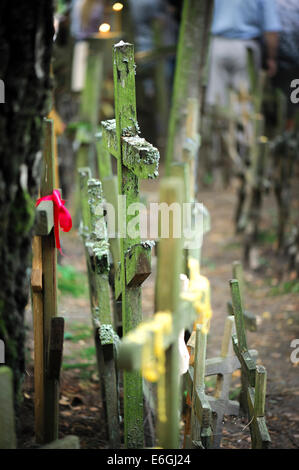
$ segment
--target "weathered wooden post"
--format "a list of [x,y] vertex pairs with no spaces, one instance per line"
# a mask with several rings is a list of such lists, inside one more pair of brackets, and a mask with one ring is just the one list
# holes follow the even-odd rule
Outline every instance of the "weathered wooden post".
[[[156,311],[168,311],[172,313],[173,321],[173,328],[176,333],[178,339],[179,332],[185,326],[179,312],[180,273],[182,272],[182,237],[176,238],[175,232],[178,221],[174,219],[174,211],[169,217],[169,238],[161,238],[161,233],[159,241],[158,248],[157,271],[155,299]],[[157,434],[158,444],[164,448],[177,448],[179,440],[179,421],[180,399],[180,382],[178,368],[178,341],[174,341],[166,351],[166,359],[168,366],[166,369],[166,388],[165,392],[167,397],[166,408],[167,422],[158,422]],[[169,208],[173,203],[177,203],[181,210],[183,199],[182,184],[179,179],[173,178],[169,178],[161,181],[160,194],[160,201],[167,204]],[[161,216],[160,225],[160,229],[162,228],[163,220]]]
[[[53,201],[43,201],[37,208],[37,220],[35,228],[35,238],[33,244],[33,267],[31,280],[33,305],[35,349],[35,421],[37,442],[48,443],[58,438],[58,401],[59,379],[62,358],[64,327],[64,319],[57,316],[56,253],[54,229]],[[51,195],[54,189],[54,173],[53,120],[45,119],[45,132],[43,168],[40,186],[40,197]]]
[[2,366],[0,369],[0,449],[16,449],[15,421],[14,410],[14,402],[13,381],[13,377],[12,370],[6,366]]
[[[139,178],[155,178],[157,174],[159,155],[158,150],[138,136],[138,126],[136,112],[134,51],[133,45],[121,41],[113,47],[113,66],[115,93],[115,113],[116,119],[102,122],[103,144],[110,153],[117,158],[118,190],[122,203],[122,207],[118,207],[119,218],[118,225],[120,240],[120,265],[116,271],[115,278],[115,295],[118,300],[121,295],[122,305],[122,326],[124,335],[139,324],[142,318],[141,309],[141,285],[150,273],[150,245],[141,244],[139,222],[135,223],[136,231],[132,238],[127,232],[127,228],[135,216],[129,208],[131,204],[139,202]],[[128,372],[124,371],[124,389],[125,443],[126,447],[143,447],[143,404],[142,379],[139,372]]]

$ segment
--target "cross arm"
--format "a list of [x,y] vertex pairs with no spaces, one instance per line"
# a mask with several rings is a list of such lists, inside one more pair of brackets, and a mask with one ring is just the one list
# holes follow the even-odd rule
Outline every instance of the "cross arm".
[[[144,139],[137,135],[125,135],[121,137],[122,153],[122,160],[124,165],[129,169],[138,177],[143,179],[152,178],[156,178],[158,175],[159,151]],[[102,137],[104,146],[114,157],[118,158],[119,152],[117,142],[116,123],[115,119],[102,122]]]
[[[240,362],[238,358],[234,355],[232,356],[228,356],[224,358],[219,356],[220,357],[211,358],[206,360],[206,366],[205,375],[210,376],[220,374],[228,374],[233,372],[240,368]],[[258,354],[256,350],[249,350],[250,357],[254,360]]]
[[[136,329],[134,330],[128,335],[121,340],[119,347],[118,364],[121,369],[132,370],[138,370],[141,368],[142,360],[142,350],[148,341],[152,348],[152,336],[147,325],[151,322],[154,322],[155,317],[152,319],[143,323]],[[175,330],[175,326],[173,324],[173,330],[169,333],[163,333],[163,349],[166,351],[174,342],[178,338],[178,334]],[[188,325],[194,321],[194,311],[188,308],[184,309],[184,303],[182,302],[180,311],[181,311],[183,319],[182,324],[179,328],[184,328],[184,324]],[[143,341],[137,341],[136,336],[140,338],[143,337]],[[135,339],[132,340],[132,334]]]
[[42,236],[49,235],[54,225],[53,205],[53,201],[49,201],[45,200],[38,205],[36,209],[36,217],[34,229],[34,233],[38,236]]
[[242,370],[244,370],[248,378],[250,385],[252,386],[256,385],[255,384],[256,364],[254,359],[249,351],[244,352],[240,350],[238,342],[236,335],[232,335],[233,348],[235,353],[240,362]]
[[201,426],[206,428],[210,426],[211,425],[212,415],[212,410],[207,396],[205,395],[204,390],[200,389],[201,388],[196,388],[195,392],[194,403],[194,410],[197,417],[201,425]]

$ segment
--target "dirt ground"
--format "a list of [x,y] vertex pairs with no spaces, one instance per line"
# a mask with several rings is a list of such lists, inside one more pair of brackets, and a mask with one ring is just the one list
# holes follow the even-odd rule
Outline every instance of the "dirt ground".
[[[299,294],[283,293],[276,295],[287,278],[279,275],[281,266],[274,257],[275,242],[265,241],[258,255],[260,266],[257,270],[245,270],[246,290],[246,308],[258,317],[258,332],[248,332],[247,336],[249,347],[258,350],[258,362],[266,367],[268,375],[266,409],[266,417],[273,448],[299,448],[299,408],[298,367],[290,361],[291,349],[290,344],[292,340],[299,337]],[[61,290],[59,296],[59,314],[65,317],[64,363],[61,378],[59,437],[74,434],[80,438],[80,447],[88,449],[102,449],[108,447],[105,429],[99,382],[96,370],[89,306],[87,291],[78,298]],[[234,234],[233,214],[236,201],[236,181],[229,189],[207,190],[200,193],[200,202],[204,203],[210,212],[212,229],[205,237],[202,255],[202,273],[208,277],[211,283],[213,316],[208,341],[208,358],[219,354],[225,319],[227,315],[226,303],[230,299],[229,280],[232,276],[232,261],[241,259],[242,253],[241,237]],[[24,385],[24,402],[19,414],[18,423],[18,447],[23,448],[31,448],[37,446],[34,442],[33,389],[33,357],[32,316],[28,305],[26,320],[28,329],[27,340],[27,372]],[[222,442],[222,448],[250,448],[250,437],[246,418],[238,417],[226,417]],[[85,272],[85,261],[81,241],[75,229],[69,234],[62,234],[64,255],[61,261],[62,266],[71,266],[82,276],[82,283],[86,283]],[[152,314],[153,304],[155,258],[153,258],[153,275],[144,283],[143,294],[143,311],[146,316]],[[268,228],[275,212],[275,202],[270,195],[265,202],[263,224]],[[144,184],[142,187],[144,196],[149,200],[155,200],[157,196],[158,183]],[[238,393],[240,382],[239,374],[234,374],[232,392]],[[211,394],[213,390],[208,382],[206,391]]]

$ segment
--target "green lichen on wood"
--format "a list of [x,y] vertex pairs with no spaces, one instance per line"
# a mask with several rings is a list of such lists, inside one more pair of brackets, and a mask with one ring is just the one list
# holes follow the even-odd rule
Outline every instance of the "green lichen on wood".
[[[130,134],[133,128],[134,131],[138,124],[134,124],[131,128],[127,128],[123,131],[121,139],[123,164],[133,172],[137,177],[143,179],[150,178],[156,178],[158,175],[158,168],[160,155],[158,150],[144,139],[137,134],[135,135]],[[103,131],[103,141],[106,147],[113,156],[117,157],[118,153],[116,129],[116,120],[102,121]]]
[[99,330],[99,337],[102,345],[114,344],[115,333],[111,324],[101,324]]
[[160,154],[159,156],[159,151],[144,139],[138,136],[133,136],[131,137],[123,137],[122,140],[124,144],[123,149],[123,161],[124,165],[132,171],[139,178],[144,179],[148,178],[150,179],[158,177],[158,169]]
[[91,171],[89,167],[85,167],[83,168],[79,168],[78,171],[79,176],[80,194],[81,212],[80,235],[82,236],[83,240],[87,238],[91,227],[90,215],[88,203],[87,182],[91,177]]
[[151,271],[151,246],[140,244],[131,247],[127,251],[125,255],[126,269],[126,282],[127,286],[137,286],[142,284],[146,278],[150,275]]
[[117,142],[116,131],[116,121],[117,120],[113,119],[112,120],[108,120],[104,121],[101,122],[102,128],[102,136],[103,144],[108,150],[110,154],[117,158],[119,153]]

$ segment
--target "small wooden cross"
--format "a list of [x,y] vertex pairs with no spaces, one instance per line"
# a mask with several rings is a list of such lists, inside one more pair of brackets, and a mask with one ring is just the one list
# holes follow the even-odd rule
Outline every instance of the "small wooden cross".
[[205,393],[205,379],[206,357],[206,352],[207,334],[202,332],[198,324],[193,336],[195,349],[194,360],[194,367],[189,367],[186,377],[187,392],[191,398],[191,416],[190,429],[186,429],[185,442],[185,448],[210,448],[212,441],[212,410],[209,402],[209,398]]
[[[206,359],[205,376],[213,376],[217,375],[216,387],[214,396],[208,396],[208,399],[213,412],[213,435],[212,448],[219,448],[221,443],[224,415],[233,415],[238,416],[239,412],[239,402],[229,399],[229,395],[232,376],[232,373],[240,368],[240,362],[233,352],[231,339],[235,326],[235,321],[234,316],[229,316],[226,320],[220,356]],[[187,344],[194,350],[195,346],[195,332],[193,332]],[[252,357],[257,357],[257,351],[253,350],[249,350]]]
[[254,358],[248,350],[245,328],[244,316],[238,280],[234,279],[230,281],[230,285],[232,298],[232,306],[235,318],[236,332],[237,334],[232,336],[233,349],[241,365],[241,382],[240,405],[246,411],[248,410],[247,399],[247,389],[249,385],[253,387],[255,386],[256,363]]
[[239,415],[239,403],[229,399],[230,388],[232,377],[232,373],[240,367],[239,361],[233,353],[232,348],[231,338],[234,327],[234,316],[229,316],[226,320],[224,333],[221,350],[221,362],[219,361],[217,365],[216,358],[208,359],[206,363],[206,375],[214,375],[216,365],[217,374],[216,389],[213,397],[209,397],[209,401],[213,411],[213,448],[219,448],[221,443],[224,415]]
[[[142,243],[139,235],[131,239],[125,232],[127,226],[125,219],[128,207],[133,203],[139,202],[139,180],[143,178],[155,178],[158,174],[159,151],[141,137],[140,138],[136,112],[134,45],[121,41],[113,47],[113,65],[115,96],[115,113],[116,119],[102,122],[103,146],[117,159],[118,189],[119,195],[126,196],[125,207],[119,207],[120,221],[119,232],[123,232],[120,239],[120,263],[115,275],[115,293],[116,299],[122,298],[122,327],[124,336],[142,321],[141,303],[141,285],[151,272],[150,263],[151,245]],[[125,443],[126,447],[143,447],[143,404],[142,379],[139,372],[128,372],[124,371],[124,399]],[[128,224],[136,214],[127,216]]]
[[80,230],[84,243],[88,274],[91,310],[100,380],[102,385],[102,394],[106,413],[108,437],[111,448],[120,448],[120,431],[117,376],[116,371],[116,343],[118,338],[113,329],[110,302],[109,271],[109,248],[106,225],[104,215],[98,215],[98,206],[103,204],[102,186],[100,181],[91,178],[90,168],[83,168],[79,169],[82,221]]
[[243,310],[241,300],[239,285],[237,280],[233,279],[230,283],[232,298],[232,302],[235,318],[237,335],[232,335],[232,340],[234,351],[240,362],[242,373],[242,384],[240,400],[241,405],[247,412],[250,425],[252,444],[252,448],[268,448],[271,441],[265,421],[264,415],[266,388],[266,371],[264,367],[256,365],[253,355],[248,350],[244,323]]
[[265,409],[266,387],[266,381],[267,379],[266,370],[263,366],[257,365],[256,368],[255,388],[251,387],[248,388],[248,398],[250,426],[252,448],[257,449],[266,449],[270,447],[271,439],[267,427],[265,419]]

